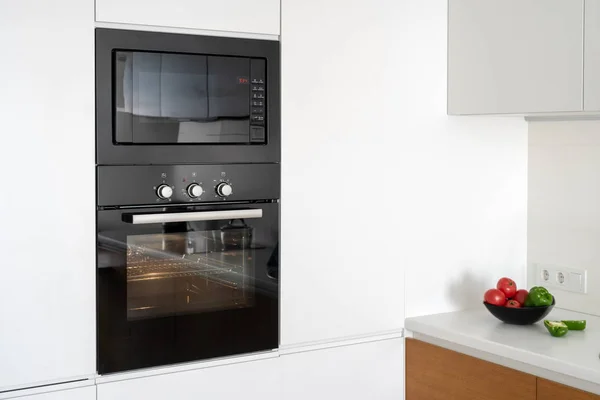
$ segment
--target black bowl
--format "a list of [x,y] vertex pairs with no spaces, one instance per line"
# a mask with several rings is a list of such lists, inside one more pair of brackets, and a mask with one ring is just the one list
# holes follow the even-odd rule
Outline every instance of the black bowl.
[[555,301],[554,298],[552,304],[549,306],[533,307],[511,308],[489,304],[484,302],[485,306],[493,316],[506,323],[518,325],[526,325],[533,324],[541,320],[547,316],[555,305]]

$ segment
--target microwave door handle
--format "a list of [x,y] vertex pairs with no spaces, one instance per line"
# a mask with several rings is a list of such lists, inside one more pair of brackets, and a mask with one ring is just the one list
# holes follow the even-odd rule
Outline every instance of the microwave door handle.
[[132,224],[144,224],[167,223],[185,222],[208,221],[231,219],[245,219],[262,218],[263,214],[263,209],[248,209],[244,210],[203,211],[175,213],[141,214],[127,214],[123,215],[123,221]]

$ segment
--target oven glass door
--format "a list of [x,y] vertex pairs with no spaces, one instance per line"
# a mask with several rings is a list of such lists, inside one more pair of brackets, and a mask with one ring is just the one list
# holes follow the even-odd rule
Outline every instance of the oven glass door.
[[189,207],[164,210],[159,209],[107,210],[98,212],[98,369],[100,374],[271,349],[278,347],[278,203],[269,203],[243,208],[231,205],[212,207]]
[[189,143],[209,144],[213,143],[250,144],[251,72],[251,59],[242,57],[228,57],[132,51],[115,51],[114,56],[114,87],[115,143],[166,144]]

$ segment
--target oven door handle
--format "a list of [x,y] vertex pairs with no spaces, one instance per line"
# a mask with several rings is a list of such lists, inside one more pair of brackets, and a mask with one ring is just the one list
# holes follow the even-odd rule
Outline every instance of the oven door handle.
[[132,224],[144,224],[167,223],[185,222],[206,221],[240,219],[262,218],[263,214],[263,209],[244,209],[240,210],[206,211],[171,213],[137,214],[123,214],[123,221]]

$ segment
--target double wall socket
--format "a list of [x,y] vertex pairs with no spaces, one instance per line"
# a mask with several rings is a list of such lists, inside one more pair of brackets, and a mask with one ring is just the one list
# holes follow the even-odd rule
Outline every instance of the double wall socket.
[[577,269],[573,268],[542,264],[536,264],[536,280],[537,284],[546,287],[552,287],[567,291],[579,293],[587,293],[587,270]]

